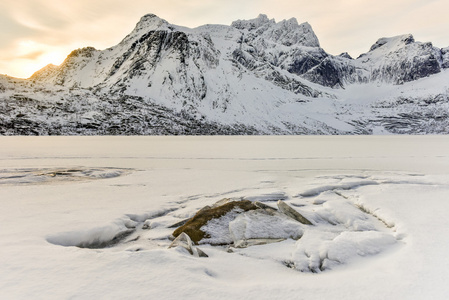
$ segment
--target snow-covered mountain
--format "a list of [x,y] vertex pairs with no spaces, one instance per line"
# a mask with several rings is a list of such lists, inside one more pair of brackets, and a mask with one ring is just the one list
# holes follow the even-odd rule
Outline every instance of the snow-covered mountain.
[[304,134],[449,133],[449,48],[438,49],[430,43],[416,42],[411,34],[379,39],[368,52],[353,60],[347,53],[336,56],[328,54],[320,46],[318,39],[308,23],[299,24],[296,19],[285,20],[277,23],[263,14],[252,20],[237,20],[231,26],[207,25],[192,29],[171,24],[150,13],[141,18],[134,30],[117,45],[101,51],[90,47],[74,50],[60,66],[50,65],[36,72],[31,78],[24,80],[0,76],[0,134]]

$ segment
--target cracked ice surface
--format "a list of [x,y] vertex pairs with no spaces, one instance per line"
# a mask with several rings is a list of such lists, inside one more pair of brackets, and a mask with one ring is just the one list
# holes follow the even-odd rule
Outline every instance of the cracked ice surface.
[[[445,137],[402,137],[393,137],[164,137],[92,137],[70,138],[66,137],[0,138],[1,185],[0,242],[0,288],[3,297],[10,299],[36,298],[55,299],[117,298],[186,299],[222,299],[248,297],[260,299],[291,298],[321,299],[329,297],[375,299],[444,299],[447,294],[445,279],[449,276],[447,230],[449,223],[446,213],[449,208],[449,154],[449,139]],[[282,199],[312,222],[314,226],[301,226],[304,231],[300,239],[238,249],[229,254],[224,247],[198,246],[210,257],[202,258],[193,257],[177,248],[167,249],[171,242],[168,238],[174,229],[169,226],[192,216],[196,211],[221,199],[244,197],[273,206],[276,198]],[[113,172],[115,176],[87,176]]]

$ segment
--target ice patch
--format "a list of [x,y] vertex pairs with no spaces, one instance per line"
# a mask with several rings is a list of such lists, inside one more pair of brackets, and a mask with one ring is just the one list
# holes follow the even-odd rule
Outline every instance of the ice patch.
[[268,193],[260,195],[248,196],[247,196],[243,198],[253,202],[257,201],[262,202],[266,202],[282,200],[287,200],[288,198],[288,196],[283,192],[275,192],[273,193]]
[[365,181],[358,181],[347,183],[331,185],[325,185],[310,189],[300,193],[298,196],[303,197],[310,197],[317,196],[324,192],[328,191],[337,190],[350,190],[358,187],[370,185],[376,185],[380,184],[376,181],[367,180]]
[[64,183],[77,181],[114,178],[125,175],[131,172],[131,169],[105,168],[88,168],[81,167],[77,168],[37,168],[15,169],[0,170],[0,185],[5,184],[11,185],[22,184],[37,184],[60,183]]

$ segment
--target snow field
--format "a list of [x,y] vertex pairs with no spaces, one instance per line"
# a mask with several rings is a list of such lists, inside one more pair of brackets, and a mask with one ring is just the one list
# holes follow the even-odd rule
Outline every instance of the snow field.
[[[49,176],[49,180],[23,183],[21,178],[10,178],[0,185],[1,212],[0,217],[0,296],[6,299],[84,299],[88,298],[107,299],[196,299],[225,298],[290,299],[294,298],[321,299],[329,297],[352,299],[444,299],[448,291],[445,283],[449,265],[445,258],[449,246],[445,235],[449,224],[445,215],[449,193],[447,142],[446,137],[391,137],[315,138],[285,137],[241,138],[233,137],[199,138],[17,138],[2,139],[0,150],[1,163],[0,182],[15,170],[82,170],[83,175],[94,169],[127,169],[119,176],[101,179],[67,180]],[[199,245],[209,258],[192,257],[181,248],[166,249],[171,242],[167,238],[173,230],[167,227],[194,214],[198,209],[222,199],[247,197],[274,207],[276,198],[281,198],[311,221],[313,226],[301,225],[302,237],[296,240],[289,238],[282,242],[234,249],[228,254],[226,247]],[[261,228],[258,217],[242,216],[235,220],[249,237]],[[133,231],[105,248],[82,248],[74,246],[80,242],[107,242],[119,232]],[[292,228],[287,221],[275,224]]]

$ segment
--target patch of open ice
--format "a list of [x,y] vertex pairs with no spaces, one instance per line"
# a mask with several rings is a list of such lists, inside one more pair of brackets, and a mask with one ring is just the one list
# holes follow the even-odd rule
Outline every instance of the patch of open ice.
[[325,185],[310,189],[300,193],[298,196],[303,197],[308,197],[317,196],[324,192],[334,190],[348,190],[363,186],[370,185],[376,185],[380,184],[376,181],[368,180],[364,180],[362,181],[356,181],[348,183],[339,184],[331,185]]
[[55,183],[61,183],[84,180],[105,179],[118,177],[129,173],[131,169],[103,168],[88,168],[80,167],[78,168],[38,168],[12,169],[0,170],[0,184],[32,184]]
[[254,202],[257,201],[262,202],[266,202],[282,200],[286,200],[288,199],[288,195],[286,193],[282,192],[272,192],[274,193],[269,193],[249,196],[243,197],[246,199]]

